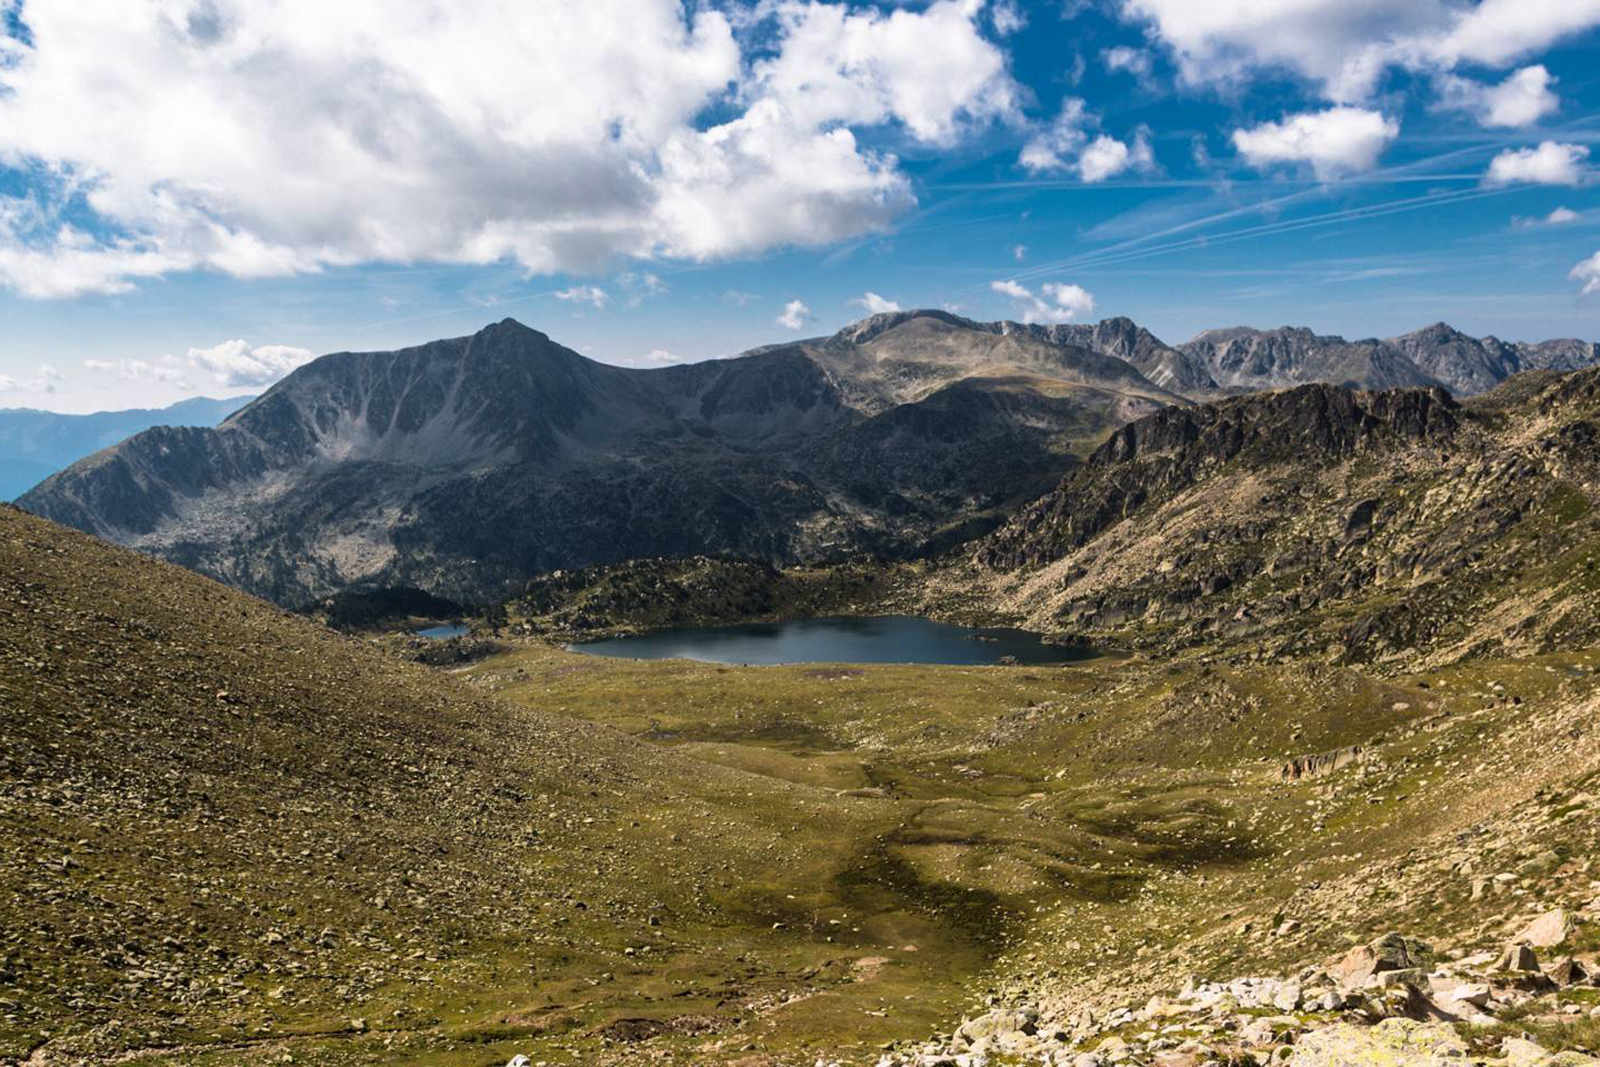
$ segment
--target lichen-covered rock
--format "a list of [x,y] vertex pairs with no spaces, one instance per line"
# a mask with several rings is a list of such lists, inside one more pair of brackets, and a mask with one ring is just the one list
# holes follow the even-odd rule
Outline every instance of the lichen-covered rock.
[[1395,1018],[1385,1020],[1370,1028],[1342,1023],[1307,1034],[1295,1047],[1289,1062],[1292,1067],[1466,1067],[1467,1047],[1451,1027],[1438,1023],[1424,1023]]

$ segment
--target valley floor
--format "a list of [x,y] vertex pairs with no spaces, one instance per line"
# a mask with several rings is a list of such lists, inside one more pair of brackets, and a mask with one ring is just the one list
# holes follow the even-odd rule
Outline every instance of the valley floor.
[[[1533,915],[1563,904],[1581,921],[1564,951],[1591,960],[1600,942],[1593,857],[1600,848],[1600,652],[1479,660],[1394,677],[1312,662],[1263,664],[1206,656],[1102,658],[1060,667],[797,666],[744,668],[592,658],[519,637],[490,658],[444,671],[417,666],[189,575],[0,508],[0,1036],[0,1063],[489,1065],[520,1055],[553,1064],[863,1065],[965,1042],[952,1036],[963,1017],[1023,1007],[1052,1023],[1050,1055],[1075,1056],[1110,1034],[1132,1039],[1154,1024],[1132,1011],[1186,983],[1296,973],[1392,930],[1429,941],[1446,959],[1495,950]],[[1583,990],[1550,1003],[1588,1008]]]

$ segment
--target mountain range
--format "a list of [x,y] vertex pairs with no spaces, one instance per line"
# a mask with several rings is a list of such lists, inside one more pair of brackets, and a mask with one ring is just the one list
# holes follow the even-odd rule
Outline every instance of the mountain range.
[[0,500],[11,501],[48,476],[89,455],[153,426],[213,426],[254,399],[245,396],[222,399],[195,397],[158,409],[135,409],[79,414],[67,414],[35,409],[0,409]]
[[1526,369],[1564,370],[1596,362],[1592,342],[1517,344],[1468,337],[1441,325],[1388,341],[1347,341],[1302,329],[1210,331],[1174,348],[1125,318],[1081,325],[979,323],[937,310],[876,314],[830,336],[761,348],[733,358],[645,370],[599,364],[508,318],[473,335],[391,352],[332,354],[299,369],[218,428],[151,428],[50,478],[19,501],[30,511],[188,566],[281,603],[297,605],[347,589],[406,585],[464,601],[495,601],[541,572],[640,557],[724,554],[784,564],[825,562],[858,555],[903,558],[936,554],[987,533],[1062,480],[1114,429],[1162,409],[1249,391],[1320,382],[1363,389],[1421,386],[1468,397]]

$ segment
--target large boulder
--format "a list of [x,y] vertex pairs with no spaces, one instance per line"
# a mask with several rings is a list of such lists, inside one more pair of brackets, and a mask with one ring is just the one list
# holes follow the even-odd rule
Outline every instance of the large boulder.
[[1308,1033],[1295,1046],[1289,1061],[1290,1067],[1466,1067],[1467,1046],[1449,1025],[1436,1022],[1421,1022],[1400,1018],[1389,1018],[1369,1028],[1343,1023]]
[[1426,970],[1433,951],[1427,944],[1395,933],[1390,933],[1368,944],[1354,948],[1328,970],[1342,988],[1354,989],[1376,984],[1377,976],[1387,972],[1419,969]]
[[1572,917],[1565,908],[1556,908],[1536,918],[1518,934],[1515,940],[1537,947],[1546,948],[1559,946],[1570,938],[1575,931],[1576,925]]

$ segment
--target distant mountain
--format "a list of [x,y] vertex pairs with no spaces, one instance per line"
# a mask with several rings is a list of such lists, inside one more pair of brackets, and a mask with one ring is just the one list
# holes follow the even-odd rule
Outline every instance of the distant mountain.
[[281,602],[295,605],[349,587],[407,585],[464,601],[497,598],[539,572],[643,556],[725,553],[777,562],[825,560],[860,553],[894,556],[931,552],[981,533],[1054,483],[1111,428],[1180,400],[1116,356],[935,312],[878,315],[830,337],[762,349],[740,357],[643,371],[596,363],[509,319],[468,336],[395,352],[333,354],[299,369],[217,429],[153,428],[53,476],[19,501],[31,511],[166,558]]
[[1397,338],[1348,341],[1342,337],[1318,335],[1302,326],[1264,330],[1240,327],[1205,331],[1188,342],[1159,354],[1166,373],[1147,363],[1135,362],[1154,380],[1195,399],[1318,383],[1365,389],[1442,386],[1461,398],[1486,392],[1513,375],[1528,370],[1575,370],[1600,363],[1600,354],[1593,343],[1576,340],[1506,343],[1494,338],[1474,339],[1442,323]]
[[161,409],[137,409],[80,414],[65,414],[33,409],[0,409],[0,500],[12,500],[53,473],[89,455],[153,426],[213,426],[254,399],[248,396],[225,399],[191,398]]
[[1472,395],[1488,391],[1514,374],[1532,370],[1570,371],[1595,365],[1600,359],[1595,344],[1572,339],[1555,340],[1536,343],[1507,343],[1491,337],[1476,340],[1443,323],[1437,324],[1394,339],[1391,343],[1406,355],[1416,366],[1460,395]]
[[1055,343],[1079,346],[1127,361],[1156,385],[1194,400],[1320,383],[1363,389],[1443,386],[1460,398],[1486,392],[1513,375],[1531,370],[1571,371],[1600,364],[1600,350],[1591,342],[1567,338],[1534,343],[1472,338],[1442,323],[1397,338],[1348,341],[1342,337],[1321,335],[1301,326],[1267,330],[1239,327],[1209,330],[1174,348],[1127,318],[1112,318],[1093,324],[1042,325],[1009,323],[973,324],[979,328],[1027,334]]
[[1393,346],[1378,340],[1346,341],[1342,338],[1316,335],[1310,329],[1285,327],[1269,331],[1238,327],[1206,331],[1178,348],[1226,393],[1282,388],[1315,382],[1367,389],[1431,386],[1439,383]]

